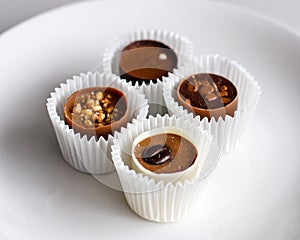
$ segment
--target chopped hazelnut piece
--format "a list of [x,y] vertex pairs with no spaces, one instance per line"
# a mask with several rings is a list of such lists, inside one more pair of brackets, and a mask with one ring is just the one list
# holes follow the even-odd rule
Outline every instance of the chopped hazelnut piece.
[[92,99],[88,99],[86,103],[87,108],[92,108],[94,105],[94,100]]
[[103,109],[102,108],[101,106],[95,106],[91,109],[95,112],[97,112]]
[[93,113],[94,112],[90,109],[84,109],[80,112],[84,115],[87,116],[91,116]]
[[220,92],[220,96],[223,97],[224,97],[228,96],[228,92],[226,91],[222,92]]
[[[74,106],[71,113],[73,120],[82,125],[86,127],[97,127],[103,125],[108,125],[115,121],[119,116],[118,112],[121,110],[115,108],[115,100],[111,94],[105,92],[99,91],[97,92],[92,92],[83,94],[77,97],[75,101]],[[115,111],[118,114],[114,114]]]
[[78,114],[81,112],[81,106],[78,102],[75,107],[73,109],[73,113]]
[[91,121],[87,119],[84,121],[84,125],[88,126],[89,127],[93,125]]
[[99,100],[103,99],[103,93],[99,91],[99,92],[96,93],[96,99]]
[[231,99],[226,97],[222,97],[222,101],[225,105],[226,104],[232,101],[231,100]]

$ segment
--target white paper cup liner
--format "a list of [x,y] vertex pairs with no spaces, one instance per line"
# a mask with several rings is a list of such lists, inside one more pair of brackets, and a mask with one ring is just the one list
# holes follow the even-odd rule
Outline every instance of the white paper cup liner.
[[[172,74],[170,73],[168,78],[164,78],[163,93],[169,114],[192,119],[198,124],[208,130],[209,134],[213,135],[216,142],[222,148],[224,153],[232,151],[238,144],[243,135],[259,101],[261,93],[261,89],[258,83],[251,74],[247,72],[244,68],[237,63],[219,55],[204,55],[194,58],[194,61]],[[195,116],[190,112],[178,103],[177,93],[176,92],[179,83],[184,77],[198,73],[211,73],[223,76],[234,83],[238,91],[238,108],[235,112],[233,117],[226,115],[225,120],[221,118],[217,119],[213,118],[209,122],[207,118],[200,119],[200,116]]]
[[[188,120],[167,115],[163,116],[158,115],[155,117],[151,116],[147,119],[134,121],[133,124],[129,124],[126,128],[122,128],[121,132],[116,133],[112,150],[112,158],[117,170],[124,193],[129,206],[135,213],[144,218],[151,221],[162,222],[171,222],[178,221],[190,215],[204,190],[205,184],[208,176],[215,166],[220,156],[220,150],[217,146],[212,144],[212,137],[200,126]],[[205,154],[200,173],[191,180],[172,182],[167,182],[149,177],[142,173],[138,173],[131,168],[132,159],[131,150],[134,139],[141,133],[163,127],[173,127],[181,129],[192,139],[197,143],[198,150],[198,154]]]
[[[193,53],[193,46],[190,40],[185,37],[173,32],[157,30],[140,30],[142,31],[137,31],[121,36],[117,38],[104,50],[103,59],[103,68],[104,72],[114,73],[114,74],[118,75],[119,73],[118,65],[120,53],[125,46],[135,41],[142,40],[152,40],[161,42],[173,49],[177,55],[178,59],[177,69],[178,69],[188,61],[192,57]],[[144,93],[149,103],[149,115],[164,114],[166,111],[164,101],[162,94],[162,80],[157,80],[156,84],[152,81],[148,84],[143,83],[140,87],[136,82],[135,87]]]
[[55,88],[55,92],[51,92],[51,97],[47,99],[47,110],[54,128],[62,154],[66,162],[79,171],[94,174],[102,174],[111,172],[115,170],[114,165],[111,159],[111,146],[113,142],[112,134],[108,136],[106,141],[102,136],[98,140],[94,137],[88,139],[86,135],[81,137],[80,133],[76,133],[64,122],[64,105],[68,97],[77,90],[90,87],[112,87],[118,89],[123,92],[128,101],[129,121],[130,122],[135,118],[145,118],[148,113],[148,105],[144,95],[125,82],[115,75],[107,73],[101,73],[97,72],[93,73],[90,72],[86,74],[80,74],[80,76],[75,76],[71,79],[67,80],[66,83],[62,83],[59,88]]

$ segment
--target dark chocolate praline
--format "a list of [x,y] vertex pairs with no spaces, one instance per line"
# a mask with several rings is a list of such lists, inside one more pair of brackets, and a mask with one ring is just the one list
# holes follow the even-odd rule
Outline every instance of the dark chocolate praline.
[[149,84],[151,80],[155,83],[157,79],[162,80],[162,77],[168,75],[168,72],[172,72],[177,66],[178,59],[176,54],[171,48],[164,44],[160,42],[151,40],[140,40],[131,43],[123,48],[120,55],[119,68],[119,75],[128,81],[131,81],[134,85],[137,81],[140,86],[144,82],[147,84]]
[[218,75],[210,73],[201,73],[199,74],[194,74],[183,79],[179,84],[177,89],[177,93],[178,101],[186,108],[202,118],[207,117],[209,121],[213,117],[217,120],[220,116],[224,119],[226,115],[234,117],[234,113],[237,109],[238,99],[238,92],[234,84],[223,76]]

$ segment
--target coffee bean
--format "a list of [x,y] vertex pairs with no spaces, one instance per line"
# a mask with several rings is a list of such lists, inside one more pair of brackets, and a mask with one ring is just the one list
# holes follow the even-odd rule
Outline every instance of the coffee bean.
[[156,144],[145,149],[142,154],[142,159],[146,162],[150,164],[157,165],[159,165],[169,161],[173,159],[172,152],[172,151],[167,145],[157,144]]

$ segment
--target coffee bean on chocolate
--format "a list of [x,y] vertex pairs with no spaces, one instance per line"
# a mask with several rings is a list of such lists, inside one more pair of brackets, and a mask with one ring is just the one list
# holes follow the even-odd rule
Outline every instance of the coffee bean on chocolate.
[[181,171],[183,171],[193,165],[197,157],[197,149],[195,145],[187,139],[182,136],[176,134],[170,133],[161,133],[163,134],[152,135],[142,140],[135,146],[134,150],[134,154],[138,162],[146,169],[150,171],[158,174],[163,173],[175,173]]
[[154,164],[157,165],[165,163],[169,161],[173,158],[171,149],[166,145],[156,144],[158,145],[149,146],[151,147],[145,149],[142,154],[142,159],[146,162],[150,164]]

